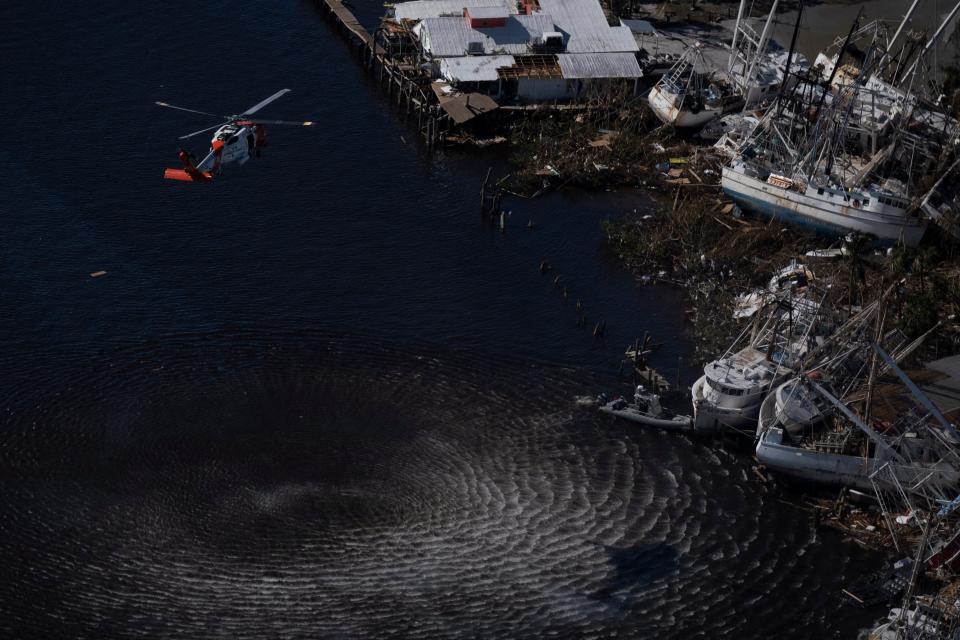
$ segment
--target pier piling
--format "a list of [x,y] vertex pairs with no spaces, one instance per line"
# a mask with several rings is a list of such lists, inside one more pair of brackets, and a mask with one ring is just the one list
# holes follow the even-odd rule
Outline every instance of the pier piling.
[[374,79],[391,101],[395,100],[398,110],[402,112],[408,121],[416,113],[418,133],[423,136],[429,149],[441,141],[449,126],[449,119],[444,120],[442,112],[437,108],[436,97],[430,89],[425,90],[419,81],[416,51],[409,46],[405,48],[403,38],[410,35],[404,32],[397,33],[380,28],[372,34],[363,27],[347,4],[342,0],[313,0],[328,21],[334,25],[337,31],[345,40],[351,52]]

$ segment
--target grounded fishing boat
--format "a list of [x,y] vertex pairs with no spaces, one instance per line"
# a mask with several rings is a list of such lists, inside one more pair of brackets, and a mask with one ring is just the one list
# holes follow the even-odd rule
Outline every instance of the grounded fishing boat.
[[[929,110],[917,95],[901,87],[913,85],[912,67],[895,85],[881,79],[897,56],[891,56],[884,26],[877,24],[852,30],[835,57],[819,56],[816,71],[802,75],[787,93],[782,94],[740,146],[730,164],[722,170],[722,190],[743,209],[763,217],[774,218],[828,235],[842,235],[850,231],[872,236],[883,243],[917,246],[926,231],[933,189],[928,186],[953,166],[957,122],[943,113]],[[851,54],[853,34],[867,41],[862,56]],[[847,53],[854,62],[843,63]]]
[[[835,411],[835,407],[821,394],[815,393],[809,381],[821,381],[825,375],[830,378],[832,385],[849,389],[863,382],[870,357],[872,335],[864,335],[878,309],[878,303],[871,303],[848,323],[841,339],[836,341],[831,350],[820,354],[820,363],[816,370],[783,383],[765,398],[761,406],[756,435],[758,439],[771,428],[781,428],[792,438],[824,428],[827,420]],[[911,342],[900,330],[894,329],[885,334],[882,341],[885,348],[890,351],[894,362],[899,362],[911,354],[922,342],[924,336]]]
[[[865,408],[863,417],[817,381],[819,374],[798,377],[780,386],[764,403],[758,423],[757,459],[775,474],[812,483],[850,487],[865,491],[874,491],[881,487],[900,493],[922,485],[935,488],[939,495],[954,495],[960,479],[954,448],[957,442],[955,429],[897,366],[895,360],[876,344],[871,347],[887,366],[895,371],[910,391],[928,409],[926,414],[918,415],[912,410],[898,409],[896,421],[873,419]],[[864,397],[868,406],[873,396],[872,383],[879,367],[874,357],[868,376],[868,389]],[[932,425],[927,418],[934,415],[941,423]]]
[[887,243],[901,242],[908,246],[916,246],[924,235],[928,222],[905,196],[900,188],[889,180],[855,191],[827,182],[819,183],[804,183],[783,175],[776,174],[744,159],[739,159],[722,170],[722,188],[727,195],[743,208],[766,217],[778,219],[828,235],[841,235],[851,231],[874,236]]
[[796,71],[808,67],[803,56],[779,52],[771,53],[769,49],[778,47],[771,40],[771,29],[779,0],[773,2],[761,33],[757,32],[750,26],[746,0],[741,0],[737,18],[730,43],[723,46],[726,68],[717,55],[705,56],[708,42],[698,41],[689,46],[649,93],[648,102],[655,115],[663,122],[679,128],[697,129],[727,114],[739,113],[744,107],[767,103],[788,85],[784,80],[792,77],[786,70]]
[[629,403],[622,397],[601,404],[600,411],[637,423],[668,430],[689,432],[693,431],[693,419],[689,416],[677,415],[663,408],[657,395],[648,391],[640,384],[636,390],[633,403]]
[[794,372],[792,368],[781,363],[768,360],[765,353],[753,347],[748,347],[706,365],[704,373],[694,384],[691,390],[697,430],[717,431],[727,428],[738,430],[747,430],[755,423],[760,406],[768,391]]
[[[799,263],[792,263],[772,276],[767,291],[758,292],[773,298],[772,309],[763,325],[749,341],[745,339],[747,327],[723,357],[705,366],[704,375],[692,386],[692,397],[698,429],[715,429],[730,428],[746,433],[758,433],[770,426],[782,426],[792,432],[800,432],[819,420],[814,407],[803,404],[809,397],[794,382],[780,388],[802,371],[815,369],[829,373],[838,383],[847,384],[849,375],[839,368],[851,367],[857,358],[864,358],[873,337],[872,325],[882,301],[894,291],[895,285],[890,285],[879,299],[867,304],[855,316],[826,302],[831,286],[815,285],[813,271]],[[920,344],[921,338],[904,347],[906,336],[894,329],[883,337],[884,344],[895,350],[898,358],[905,357]],[[753,314],[755,328],[762,317]],[[784,418],[783,424],[774,424],[774,418]]]
[[796,377],[780,385],[764,399],[761,405],[757,429],[758,438],[771,428],[778,427],[785,430],[789,435],[794,436],[810,431],[822,422],[829,413],[821,397],[814,393]]
[[[852,437],[849,431],[828,431],[809,438],[790,436],[783,428],[773,427],[762,433],[756,447],[756,458],[775,474],[801,481],[832,486],[844,486],[872,492],[874,488],[871,476],[882,469],[893,474],[897,482],[908,486],[921,480],[933,478],[946,485],[955,485],[960,479],[960,473],[950,464],[939,461],[900,463],[882,456],[875,455],[872,451],[866,456],[856,451],[864,445],[863,439]],[[912,453],[918,455],[922,453],[919,442]]]
[[755,430],[762,402],[770,391],[796,374],[805,356],[820,343],[824,332],[830,333],[832,326],[829,318],[821,315],[822,302],[816,302],[801,295],[777,301],[763,326],[744,347],[736,348],[746,336],[742,334],[727,353],[704,367],[704,374],[694,384],[691,391],[696,429],[702,431],[717,431],[727,428],[751,433]]
[[684,54],[650,91],[648,101],[653,112],[661,121],[679,128],[698,128],[728,113],[740,110],[744,104],[743,99],[735,93],[732,86],[719,75],[706,70],[701,49],[702,45],[698,42],[690,46]]

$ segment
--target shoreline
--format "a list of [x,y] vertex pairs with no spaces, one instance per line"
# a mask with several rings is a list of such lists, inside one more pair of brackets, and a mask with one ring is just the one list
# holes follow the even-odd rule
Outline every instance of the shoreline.
[[[428,149],[444,142],[508,144],[511,173],[490,183],[488,174],[481,192],[481,210],[505,227],[504,197],[536,198],[547,192],[572,187],[588,190],[635,188],[648,192],[655,204],[655,212],[603,223],[608,247],[639,285],[661,281],[687,290],[688,314],[695,345],[690,360],[699,367],[715,358],[748,321],[738,322],[732,314],[737,296],[764,288],[772,275],[795,259],[807,263],[807,252],[841,248],[844,242],[807,233],[777,222],[744,217],[720,190],[719,179],[724,161],[713,150],[660,125],[646,104],[645,94],[612,85],[591,95],[580,107],[503,107],[481,93],[456,94],[448,82],[432,82],[433,95],[423,90],[418,66],[405,69],[382,50],[373,36],[358,38],[341,15],[337,21],[349,31],[361,61],[373,71],[378,63],[381,81],[387,75],[387,93],[408,116],[416,111],[418,131],[424,135]],[[934,237],[918,250],[899,248],[886,252],[869,252],[860,238],[847,241],[848,252],[835,261],[813,262],[817,279],[828,283],[838,300],[848,300],[849,313],[867,304],[873,293],[903,279],[895,318],[889,326],[901,329],[911,339],[923,335],[943,318],[956,319],[960,297],[960,260],[955,243]],[[670,2],[656,7],[668,22],[697,20],[696,12],[704,12],[704,23],[719,22],[731,5],[719,4],[702,5],[682,17],[672,14]],[[855,526],[839,519],[856,516],[856,510],[822,524],[817,507],[817,524],[836,528],[859,544],[889,552],[888,546],[880,537],[850,535]],[[949,353],[960,353],[960,332],[955,322],[950,322],[935,335],[935,353],[945,337]],[[472,130],[474,117],[498,110],[491,124],[489,118]],[[917,352],[916,363],[930,354],[929,343]],[[409,38],[405,23],[390,27]],[[606,4],[608,16],[619,13],[614,3]],[[592,333],[602,336],[604,325],[598,322]],[[810,8],[837,7],[841,4],[822,3]],[[442,95],[443,85],[453,94]],[[753,468],[763,478],[763,468]],[[478,110],[470,111],[471,99]]]

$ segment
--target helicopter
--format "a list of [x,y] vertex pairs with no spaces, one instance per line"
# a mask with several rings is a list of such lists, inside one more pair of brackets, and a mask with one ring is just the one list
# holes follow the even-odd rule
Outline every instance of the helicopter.
[[219,116],[213,113],[180,107],[164,102],[156,101],[158,106],[199,114],[225,118],[225,122],[190,133],[179,138],[183,140],[215,129],[208,154],[197,164],[193,155],[181,148],[178,155],[182,165],[180,169],[166,168],[163,178],[175,180],[193,182],[208,182],[221,172],[222,164],[236,162],[242,165],[253,155],[260,156],[262,148],[267,145],[266,129],[264,125],[282,125],[313,126],[315,122],[307,121],[300,122],[294,121],[255,119],[249,117],[291,90],[283,89],[239,114],[231,116]]

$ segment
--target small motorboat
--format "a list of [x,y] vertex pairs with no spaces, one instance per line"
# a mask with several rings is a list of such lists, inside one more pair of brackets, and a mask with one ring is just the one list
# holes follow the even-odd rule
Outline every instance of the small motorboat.
[[659,396],[646,390],[643,385],[638,385],[634,397],[633,403],[629,403],[625,398],[619,397],[608,401],[605,397],[601,397],[599,404],[600,411],[637,423],[669,430],[682,431],[693,431],[693,419],[689,416],[677,415],[663,408],[660,403]]

